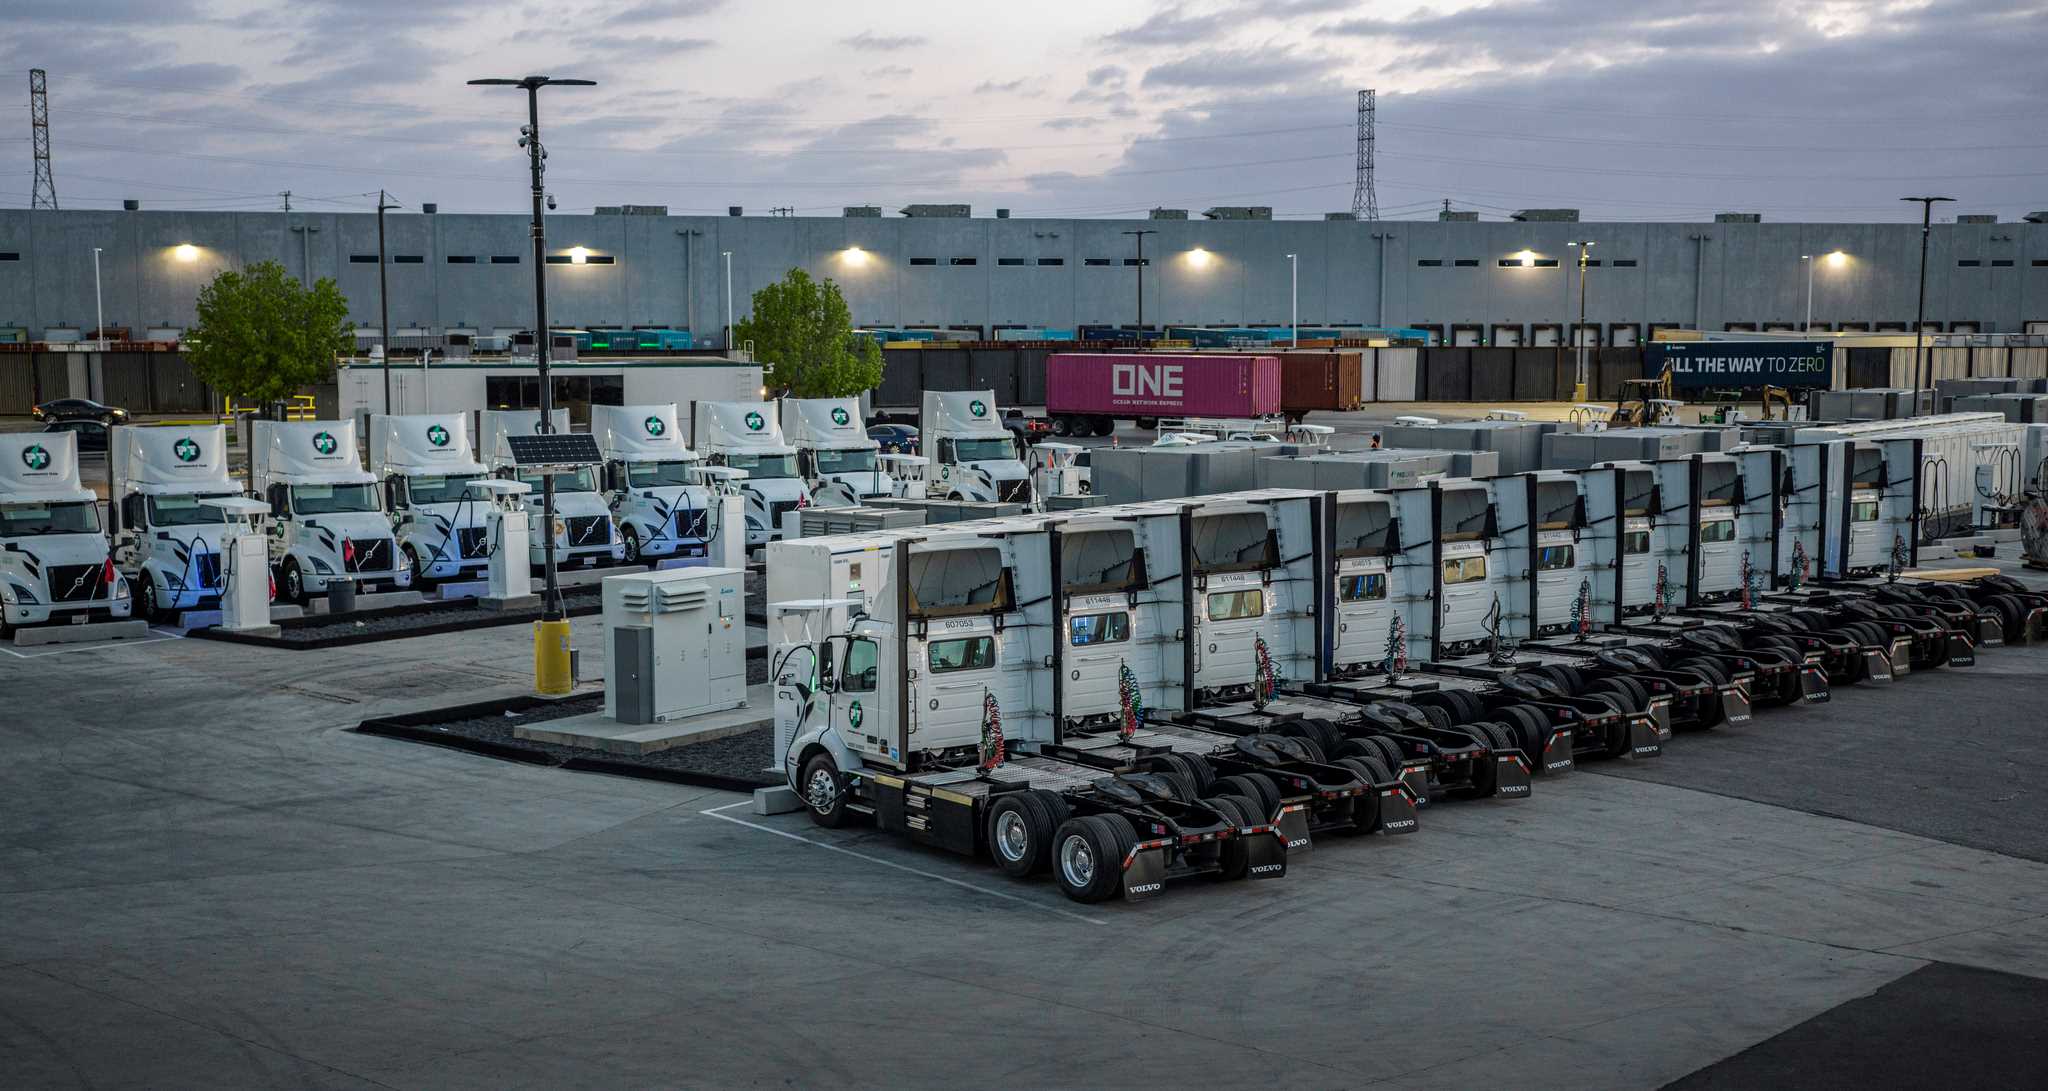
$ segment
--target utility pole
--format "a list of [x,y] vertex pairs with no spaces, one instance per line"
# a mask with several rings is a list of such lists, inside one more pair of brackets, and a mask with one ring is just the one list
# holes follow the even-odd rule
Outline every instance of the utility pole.
[[1145,236],[1158,233],[1155,229],[1123,230],[1124,235],[1134,237],[1136,245],[1137,291],[1136,295],[1137,311],[1137,329],[1141,337],[1144,330],[1144,276],[1146,267],[1143,248]]
[[726,316],[725,338],[727,354],[729,358],[734,347],[734,328],[733,313],[734,309],[732,281],[732,263],[733,251],[725,250],[720,252],[724,263]]
[[291,200],[291,190],[280,191],[280,195],[283,200],[283,211],[287,213],[291,211],[290,198]]
[[99,349],[104,352],[107,347],[106,343],[101,282],[101,269],[100,256],[103,248],[93,247],[95,286],[96,322],[95,337]]
[[[543,183],[545,152],[541,142],[538,120],[538,90],[545,86],[596,86],[592,80],[551,78],[542,74],[515,79],[491,78],[467,81],[471,85],[515,86],[525,89],[528,99],[528,121],[518,143],[528,151],[532,202],[531,235],[534,278],[536,360],[538,376],[540,414],[537,431],[545,435],[552,432],[553,397],[549,365],[552,349],[546,303],[545,194]],[[543,619],[536,631],[536,661],[560,648],[560,658],[567,659],[568,625],[558,582],[555,548],[556,489],[553,475],[543,475],[543,553],[544,565]],[[558,666],[559,674],[566,675],[566,662]]]
[[1813,303],[1814,277],[1813,254],[1801,254],[1801,260],[1806,266],[1806,309],[1802,332],[1810,332]]
[[1291,282],[1290,295],[1291,300],[1290,315],[1290,348],[1299,349],[1298,266],[1298,254],[1290,253],[1286,255],[1290,265],[1290,278]]
[[1931,207],[1934,202],[1954,202],[1954,198],[1938,196],[1902,197],[1903,201],[1923,203],[1923,215],[1918,291],[1918,303],[1914,328],[1915,336],[1915,390],[1932,389],[1931,367],[1926,358],[1924,322],[1926,294],[1926,271],[1931,229]]
[[388,258],[386,250],[385,214],[387,209],[401,207],[389,202],[387,193],[380,188],[377,209],[382,366],[384,412],[389,415],[395,412],[391,397],[391,378],[392,350],[388,300]]
[[32,209],[54,211],[58,209],[52,167],[50,146],[46,71],[40,68],[30,69],[29,77],[34,173]]
[[1353,206],[1352,211],[1356,219],[1377,222],[1380,218],[1377,202],[1375,182],[1376,106],[1376,89],[1366,89],[1358,91],[1357,110],[1357,156]]

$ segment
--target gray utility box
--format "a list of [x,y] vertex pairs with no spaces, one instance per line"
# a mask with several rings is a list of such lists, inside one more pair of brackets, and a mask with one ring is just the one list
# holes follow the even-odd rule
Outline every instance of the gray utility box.
[[2028,424],[2048,423],[2048,395],[2024,393],[2003,393],[1999,394],[1959,396],[1953,400],[1953,412],[1995,412],[2003,414],[2008,422]]
[[737,569],[699,567],[661,570],[606,577],[602,585],[603,614],[607,636],[605,714],[608,719],[627,724],[659,723],[740,707],[746,704],[744,573]]
[[1557,432],[1542,437],[1544,469],[1584,469],[1605,461],[1671,459],[1698,453],[1723,451],[1739,442],[1740,430],[1729,428],[1644,427],[1585,432]]
[[1839,391],[1815,391],[1809,403],[1810,415],[1814,420],[1837,421],[1855,421],[1899,419],[1933,412],[1934,392],[1925,390],[1917,391],[1905,388],[1853,388]]
[[1380,489],[1412,487],[1434,479],[1493,476],[1500,472],[1498,454],[1489,451],[1379,450],[1329,453],[1290,458],[1261,459],[1258,465],[1259,487],[1322,490],[1371,488]]
[[915,517],[911,522],[884,525],[889,526],[904,526],[926,524],[939,524],[1018,515],[1024,513],[1025,505],[1015,502],[983,502],[942,500],[911,498],[872,498],[867,505],[872,509],[884,509],[909,513]]
[[1217,441],[1198,444],[1121,448],[1096,448],[1091,455],[1091,490],[1112,504],[1243,491],[1259,487],[1257,464],[1264,459],[1290,457],[1313,449],[1294,444],[1233,441]]
[[809,537],[849,533],[867,533],[894,528],[919,525],[925,522],[925,513],[915,509],[887,507],[847,507],[829,508],[809,507],[800,514],[801,536]]
[[1390,424],[1380,430],[1384,448],[1473,451],[1492,451],[1498,454],[1498,472],[1504,474],[1526,472],[1542,468],[1542,437],[1571,427],[1557,422],[1525,421],[1472,421],[1427,425]]

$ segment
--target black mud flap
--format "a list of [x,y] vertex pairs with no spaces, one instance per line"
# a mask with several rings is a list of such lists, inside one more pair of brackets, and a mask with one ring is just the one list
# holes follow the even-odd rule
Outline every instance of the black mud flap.
[[1894,679],[1892,660],[1882,650],[1867,647],[1862,650],[1866,669],[1866,680],[1874,684],[1890,684]]
[[1751,716],[1751,705],[1747,692],[1737,685],[1720,687],[1720,697],[1724,720],[1729,723],[1738,723],[1747,722]]
[[2033,640],[2048,638],[2048,608],[2036,608],[2030,612],[2023,628],[2024,639]]
[[1661,755],[1663,738],[1653,717],[1646,714],[1639,714],[1628,717],[1629,747],[1627,757],[1631,760]]
[[1673,730],[1671,722],[1671,698],[1667,697],[1652,698],[1650,712],[1656,725],[1659,741],[1667,741],[1673,737]]
[[1547,775],[1561,774],[1572,771],[1575,767],[1575,727],[1553,727],[1548,733],[1542,758],[1542,770]]
[[1958,631],[1950,631],[1948,641],[1948,665],[1952,667],[1974,666],[1976,661],[1974,644],[1966,633]]
[[1164,891],[1168,865],[1168,848],[1162,847],[1137,849],[1123,871],[1123,898],[1134,901],[1159,895]]
[[1278,878],[1286,874],[1288,853],[1287,845],[1270,826],[1257,833],[1246,832],[1249,864],[1247,874],[1248,879],[1257,880]]
[[1398,782],[1378,789],[1377,831],[1391,835],[1415,833],[1418,827],[1417,812],[1417,798],[1405,783]]
[[1309,804],[1299,803],[1284,806],[1276,824],[1288,854],[1293,855],[1309,852],[1312,847],[1309,829]]
[[1531,770],[1526,758],[1518,751],[1496,751],[1491,756],[1495,763],[1495,776],[1494,797],[1511,800],[1527,799],[1531,794]]
[[1809,665],[1801,668],[1801,683],[1803,700],[1808,703],[1825,703],[1831,701],[1831,693],[1823,668]]
[[1399,772],[1400,779],[1413,796],[1418,807],[1426,805],[1429,801],[1429,763],[1425,760],[1405,762]]
[[1976,645],[1984,647],[1999,647],[2004,645],[2005,639],[2003,625],[1995,615],[1982,614],[1977,616]]

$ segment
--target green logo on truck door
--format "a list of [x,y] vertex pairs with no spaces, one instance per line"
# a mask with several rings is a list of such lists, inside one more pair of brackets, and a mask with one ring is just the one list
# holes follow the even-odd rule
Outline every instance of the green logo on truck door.
[[338,444],[334,437],[327,430],[313,434],[311,441],[313,446],[317,452],[323,455],[331,455],[336,451]]
[[189,437],[183,437],[174,444],[173,449],[174,456],[181,462],[189,463],[199,459],[201,452],[201,447]]
[[662,437],[665,432],[665,424],[659,416],[650,416],[643,421],[646,432],[653,437]]
[[861,725],[863,718],[863,711],[860,701],[856,700],[851,703],[848,714],[850,726],[857,729]]
[[977,399],[969,402],[969,409],[972,415],[976,417],[985,417],[987,413],[987,407],[983,401]]
[[432,446],[439,447],[444,447],[450,442],[450,434],[444,426],[436,423],[429,426],[426,432],[426,436]]
[[745,415],[744,421],[748,429],[755,431],[761,431],[765,425],[765,421],[761,413],[757,411],[751,411]]
[[23,450],[21,454],[22,460],[29,470],[37,471],[44,470],[50,465],[51,457],[48,451],[40,445],[30,445]]
[[834,407],[831,413],[831,418],[834,424],[841,426],[845,426],[849,423],[850,417],[846,410],[842,407]]

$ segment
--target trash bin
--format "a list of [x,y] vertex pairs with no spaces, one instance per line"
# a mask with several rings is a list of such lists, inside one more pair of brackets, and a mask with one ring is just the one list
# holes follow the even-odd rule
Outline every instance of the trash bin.
[[357,589],[353,579],[337,578],[329,581],[327,585],[327,601],[329,614],[343,614],[353,612],[356,608]]

